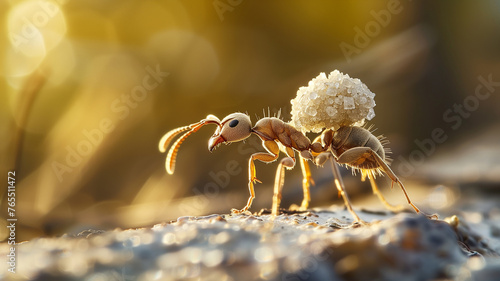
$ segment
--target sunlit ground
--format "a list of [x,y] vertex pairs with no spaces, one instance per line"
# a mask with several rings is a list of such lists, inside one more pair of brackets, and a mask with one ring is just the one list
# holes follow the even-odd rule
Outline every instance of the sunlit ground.
[[[0,165],[6,188],[8,171],[15,171],[15,196],[16,240],[22,241],[41,236],[56,236],[88,229],[106,229],[148,226],[187,215],[201,215],[243,207],[248,197],[248,159],[252,153],[264,150],[255,136],[246,142],[221,147],[210,154],[206,142],[213,133],[212,128],[204,128],[187,140],[180,149],[175,174],[171,176],[165,172],[165,155],[158,152],[158,141],[168,130],[196,122],[211,113],[221,118],[233,112],[247,112],[254,122],[265,113],[277,114],[280,108],[284,121],[290,120],[291,101],[298,89],[320,73],[338,69],[362,80],[376,95],[376,117],[370,122],[391,141],[393,169],[406,184],[416,203],[442,210],[459,203],[468,189],[483,190],[498,196],[500,156],[497,140],[491,133],[498,131],[500,78],[500,6],[493,1],[447,3],[408,1],[332,2],[310,1],[256,3],[252,1],[74,1],[68,0],[17,1],[0,1],[0,72],[2,76],[0,83]],[[317,185],[312,189],[312,206],[342,205],[333,186],[330,168],[312,168]],[[276,164],[256,163],[258,178],[264,182],[256,187],[257,196],[252,211],[270,207]],[[382,208],[367,185],[344,169],[347,188],[356,207]],[[301,172],[296,169],[286,174],[283,207],[302,201]],[[392,202],[406,204],[400,189],[389,190],[389,181],[381,178],[380,187]],[[8,188],[2,193],[1,224],[8,223]],[[5,227],[0,227],[0,239],[5,240],[9,234]]]

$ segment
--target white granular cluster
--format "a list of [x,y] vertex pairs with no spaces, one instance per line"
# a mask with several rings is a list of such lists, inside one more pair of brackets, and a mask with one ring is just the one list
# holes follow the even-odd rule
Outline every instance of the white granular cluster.
[[334,69],[327,78],[326,73],[321,73],[315,78],[310,81],[307,87],[299,87],[296,98],[291,100],[292,108],[292,125],[303,132],[320,132],[327,127],[335,130],[342,126],[360,126],[364,124],[365,119],[370,120],[375,116],[374,108],[376,104],[374,100],[375,94],[369,90],[367,86],[358,79],[353,78]]

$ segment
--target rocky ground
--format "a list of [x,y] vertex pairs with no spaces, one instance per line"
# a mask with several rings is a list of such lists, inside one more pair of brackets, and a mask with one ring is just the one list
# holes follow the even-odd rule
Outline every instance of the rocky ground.
[[[360,218],[370,223],[363,225],[353,224],[350,214],[341,208],[317,209],[300,213],[286,212],[274,219],[267,214],[220,215],[216,214],[200,217],[181,217],[170,223],[159,224],[149,228],[110,231],[106,232],[91,230],[83,232],[78,235],[55,238],[39,238],[17,246],[18,257],[17,274],[1,273],[1,277],[16,280],[252,280],[497,280],[500,275],[500,246],[499,209],[486,206],[478,212],[485,219],[470,226],[462,214],[436,220],[412,213],[391,214],[387,212],[359,211]],[[6,245],[2,245],[1,256],[7,255]]]
[[[354,207],[366,206],[370,209],[357,209],[358,214],[367,224],[353,224],[351,215],[341,207],[318,208],[299,213],[284,210],[274,219],[266,212],[239,215],[216,214],[199,217],[181,217],[174,221],[145,228],[107,231],[89,230],[76,235],[48,238],[39,238],[17,245],[17,266],[15,275],[1,268],[0,279],[17,280],[233,280],[471,280],[500,280],[500,204],[498,171],[500,167],[497,160],[500,152],[497,146],[498,130],[491,130],[493,137],[482,137],[475,142],[483,141],[469,157],[457,155],[456,151],[470,151],[466,149],[451,149],[427,164],[417,176],[425,183],[419,188],[416,183],[408,183],[421,209],[438,214],[440,219],[434,221],[411,212],[395,214],[378,209],[369,201],[356,201]],[[0,256],[5,257],[10,247],[4,242],[0,247]],[[479,158],[472,162],[483,167],[472,171],[471,156]],[[397,192],[388,196],[401,196]],[[370,200],[377,200],[372,194]]]

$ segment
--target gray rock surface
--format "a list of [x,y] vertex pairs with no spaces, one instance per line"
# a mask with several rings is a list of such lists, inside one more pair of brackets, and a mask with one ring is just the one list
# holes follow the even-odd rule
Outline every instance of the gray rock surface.
[[[495,280],[499,270],[498,254],[456,217],[440,220],[431,220],[421,215],[405,213],[395,215],[383,212],[359,211],[361,218],[370,223],[365,225],[352,225],[352,220],[346,211],[338,209],[329,209],[298,213],[283,214],[273,219],[268,215],[247,214],[243,215],[212,215],[201,217],[181,217],[173,222],[156,225],[151,228],[107,231],[85,231],[76,236],[65,236],[57,238],[39,238],[17,246],[19,261],[16,275],[1,273],[14,280],[255,280],[427,280],[446,279],[469,280]],[[1,255],[8,251],[2,246]]]

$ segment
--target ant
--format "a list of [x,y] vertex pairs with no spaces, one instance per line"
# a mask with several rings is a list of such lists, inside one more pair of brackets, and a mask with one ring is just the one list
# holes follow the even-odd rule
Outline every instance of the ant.
[[250,196],[245,207],[239,210],[232,208],[232,213],[240,214],[245,212],[250,208],[255,197],[254,184],[262,182],[256,178],[255,160],[267,163],[277,161],[280,151],[287,155],[279,162],[275,179],[272,209],[272,216],[278,215],[282,189],[284,184],[285,169],[292,169],[296,163],[295,151],[298,152],[303,175],[303,189],[304,197],[299,210],[305,210],[309,207],[310,195],[309,188],[314,182],[311,176],[308,160],[321,167],[329,159],[332,163],[335,185],[347,208],[357,224],[363,222],[353,209],[341,177],[337,164],[343,164],[361,172],[362,180],[369,179],[374,193],[378,196],[384,205],[392,211],[401,211],[403,206],[394,206],[388,203],[380,192],[374,180],[376,175],[384,173],[391,179],[392,184],[397,183],[402,190],[408,203],[417,213],[422,213],[411,201],[402,183],[386,162],[386,155],[389,151],[383,146],[388,142],[382,137],[375,137],[370,130],[357,126],[342,126],[336,130],[326,129],[313,142],[303,133],[290,124],[275,117],[265,117],[259,120],[253,125],[248,115],[243,113],[233,113],[220,120],[215,115],[208,115],[205,119],[193,124],[175,129],[164,135],[159,142],[159,151],[165,152],[171,141],[180,134],[185,133],[175,141],[168,152],[166,160],[166,169],[169,174],[173,174],[175,168],[176,158],[180,146],[186,138],[207,124],[214,124],[218,127],[207,143],[210,152],[223,143],[227,144],[244,140],[254,134],[261,139],[266,152],[258,152],[251,155],[248,168],[249,174],[249,181],[248,185]]

